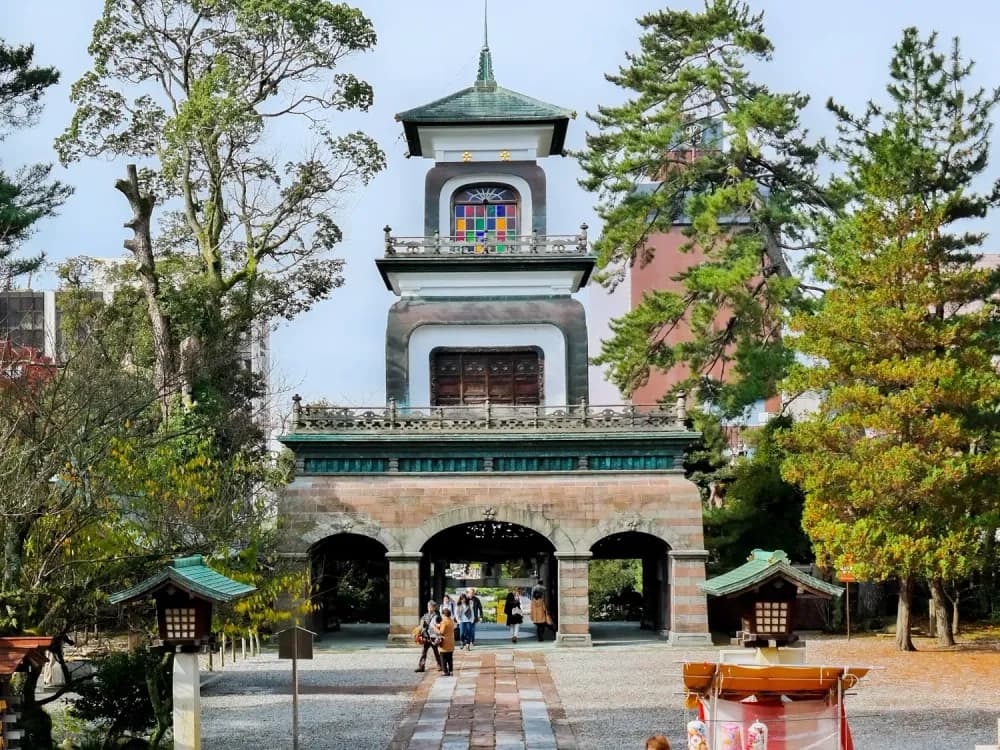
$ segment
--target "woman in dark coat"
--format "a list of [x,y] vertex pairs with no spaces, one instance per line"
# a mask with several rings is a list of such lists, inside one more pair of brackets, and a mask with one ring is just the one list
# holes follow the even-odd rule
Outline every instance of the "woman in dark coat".
[[523,620],[519,589],[512,589],[507,595],[504,606],[504,610],[507,625],[511,632],[511,639],[512,643],[517,643],[519,628]]

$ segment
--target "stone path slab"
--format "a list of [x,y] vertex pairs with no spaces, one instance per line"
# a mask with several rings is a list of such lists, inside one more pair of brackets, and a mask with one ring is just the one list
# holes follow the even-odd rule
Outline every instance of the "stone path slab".
[[388,750],[577,750],[577,744],[542,653],[494,652],[456,652],[454,677],[447,677],[431,670],[419,686],[412,706],[400,724]]

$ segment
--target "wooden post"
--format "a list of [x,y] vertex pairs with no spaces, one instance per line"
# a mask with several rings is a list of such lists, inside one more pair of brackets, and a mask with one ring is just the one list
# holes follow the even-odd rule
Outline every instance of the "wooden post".
[[294,638],[294,648],[292,662],[292,673],[293,691],[292,695],[293,709],[293,750],[298,750],[298,739],[299,735],[298,726],[298,671],[297,667],[298,655],[298,638]]
[[221,635],[220,650],[220,668],[224,668],[225,664],[226,635],[223,631]]
[[845,584],[845,602],[846,624],[846,628],[847,640],[849,641],[851,637],[850,605],[850,583],[848,580]]

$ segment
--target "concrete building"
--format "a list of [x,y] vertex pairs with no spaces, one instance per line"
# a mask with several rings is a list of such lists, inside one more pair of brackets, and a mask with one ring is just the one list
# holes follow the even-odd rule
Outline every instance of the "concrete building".
[[[385,227],[385,255],[375,263],[387,287],[400,298],[388,311],[386,331],[386,405],[366,407],[315,407],[296,400],[292,428],[281,440],[295,453],[296,478],[281,498],[286,554],[309,565],[320,592],[333,590],[338,563],[348,560],[368,564],[374,579],[384,580],[389,642],[409,643],[425,601],[457,583],[447,577],[478,562],[478,579],[464,578],[462,585],[513,586],[543,578],[560,645],[589,645],[588,564],[598,558],[642,559],[645,624],[675,643],[709,643],[705,597],[698,587],[705,576],[701,502],[696,487],[682,476],[682,451],[697,436],[683,428],[683,408],[598,407],[589,405],[587,320],[584,308],[573,296],[588,282],[594,263],[584,226],[573,234],[550,234],[545,213],[550,194],[541,160],[561,153],[572,112],[498,86],[489,49],[484,43],[475,85],[398,115],[412,156],[434,160],[425,178],[423,234],[404,238]],[[336,597],[319,594],[316,627],[321,630],[338,622]]]

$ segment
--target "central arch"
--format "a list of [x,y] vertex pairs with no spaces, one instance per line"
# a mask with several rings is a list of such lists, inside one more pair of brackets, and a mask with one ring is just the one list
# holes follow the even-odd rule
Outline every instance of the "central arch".
[[[555,546],[550,539],[537,531],[521,524],[486,517],[441,529],[422,545],[420,580],[421,601],[432,599],[440,601],[446,593],[454,599],[466,588],[476,588],[483,603],[485,623],[497,622],[498,609],[496,605],[510,590],[519,589],[525,594],[540,580],[545,582],[545,597],[551,611],[556,600],[556,581]],[[489,636],[489,625],[476,636]]]

